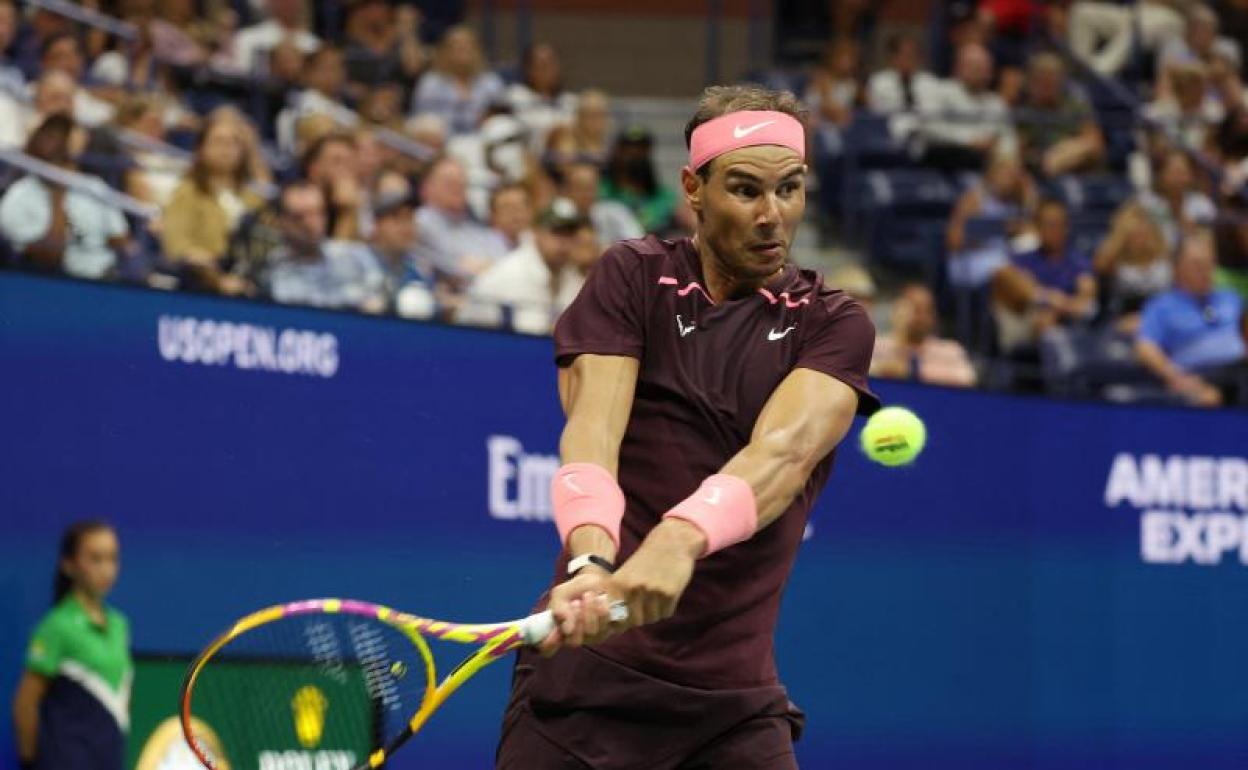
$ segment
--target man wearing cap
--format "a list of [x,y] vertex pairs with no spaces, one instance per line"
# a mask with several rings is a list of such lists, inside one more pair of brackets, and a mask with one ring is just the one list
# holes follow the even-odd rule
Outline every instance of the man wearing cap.
[[524,242],[474,280],[456,316],[457,323],[495,327],[503,326],[528,334],[549,334],[557,317],[577,295],[585,279],[570,260],[574,239],[581,230],[593,228],[588,220],[569,199],[557,198],[539,215],[533,238]]
[[[540,649],[519,652],[496,762],[502,770],[734,768],[777,770],[797,767],[792,747],[805,719],[779,682],[773,655],[773,636],[781,595],[814,501],[830,475],[833,453],[857,412],[871,413],[879,404],[866,383],[875,330],[860,304],[787,260],[805,206],[805,140],[800,104],[792,94],[745,86],[707,88],[685,133],[691,155],[681,175],[682,194],[698,221],[693,238],[625,240],[607,250],[554,330],[560,396],[567,419],[550,495],[561,544],[551,589],[540,603],[551,608],[558,624]],[[628,608],[624,620],[612,611],[616,604]]]

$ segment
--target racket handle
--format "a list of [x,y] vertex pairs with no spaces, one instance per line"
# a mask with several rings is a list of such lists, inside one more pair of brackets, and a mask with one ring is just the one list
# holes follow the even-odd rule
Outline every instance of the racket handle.
[[[527,617],[520,622],[520,633],[525,643],[534,646],[541,643],[555,628],[555,622],[551,610],[546,610]],[[626,621],[629,615],[627,605],[621,601],[616,601],[609,606],[609,621],[615,623]]]

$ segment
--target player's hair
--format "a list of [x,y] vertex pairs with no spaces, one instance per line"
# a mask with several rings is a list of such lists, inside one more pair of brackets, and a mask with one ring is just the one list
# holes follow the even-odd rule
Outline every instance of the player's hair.
[[62,569],[62,562],[76,557],[83,540],[87,535],[100,531],[114,531],[112,525],[106,521],[99,519],[91,519],[74,522],[63,531],[60,542],[53,586],[53,605],[58,604],[69,592],[73,586],[73,579]]
[[[787,114],[805,123],[808,114],[801,102],[792,92],[769,89],[761,86],[743,85],[711,86],[705,88],[699,98],[697,108],[693,116],[686,125],[684,132],[686,147],[690,146],[693,132],[700,125],[727,114],[742,111],[772,111]],[[705,181],[709,176],[712,159],[694,171]]]

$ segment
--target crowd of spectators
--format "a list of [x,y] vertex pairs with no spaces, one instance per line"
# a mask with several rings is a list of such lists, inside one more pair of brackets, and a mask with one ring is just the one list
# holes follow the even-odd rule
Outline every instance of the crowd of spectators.
[[[875,274],[918,277],[934,298],[942,320],[929,324],[924,295],[915,284],[902,288],[875,367],[881,373],[946,384],[969,383],[1129,400],[1210,405],[1248,402],[1244,300],[1248,295],[1248,91],[1245,87],[1248,1],[1228,0],[1215,4],[1162,0],[1126,3],[1074,0],[983,0],[935,4],[933,33],[835,38],[811,71],[772,76],[803,92],[812,114],[821,205],[843,238],[859,248]],[[934,48],[932,59],[948,61],[947,73],[925,64],[924,48]],[[960,350],[977,376],[969,378],[953,349]]]
[[[559,52],[547,43],[532,44],[512,70],[488,61],[471,26],[429,28],[417,4],[392,0],[83,0],[78,7],[122,21],[129,31],[109,30],[42,7],[0,0],[0,150],[43,165],[8,173],[0,208],[5,263],[73,276],[547,334],[604,247],[623,238],[690,233],[690,213],[655,168],[655,138],[644,126],[616,125],[607,93],[566,89]],[[1061,0],[934,3],[938,34],[838,35],[810,68],[765,75],[802,95],[810,110],[814,211],[825,233],[864,254],[846,289],[862,295],[875,279],[898,289],[881,317],[876,373],[955,386],[981,385],[1209,405],[1248,400],[1243,344],[1248,273],[1248,100],[1244,84],[1248,0],[1224,0],[1216,7],[1178,0],[1143,0],[1130,4]],[[899,271],[891,242],[916,210],[924,249]],[[880,168],[886,175],[860,187],[855,180]]]
[[73,275],[320,307],[548,333],[559,312],[571,301],[604,244],[648,233],[686,233],[671,186],[658,182],[651,139],[643,128],[613,126],[610,98],[598,89],[575,93],[566,88],[559,53],[547,43],[530,46],[513,74],[491,67],[472,28],[454,24],[428,35],[418,4],[375,0],[314,3],[303,0],[85,0],[78,7],[130,26],[106,32],[82,15],[0,0],[0,148],[46,166],[16,166],[5,175],[0,220],[6,264]]

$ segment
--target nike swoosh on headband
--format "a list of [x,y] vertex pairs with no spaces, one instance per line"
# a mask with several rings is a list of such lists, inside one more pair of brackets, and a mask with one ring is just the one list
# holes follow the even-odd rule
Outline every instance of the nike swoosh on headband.
[[769,120],[747,127],[743,127],[739,125],[735,126],[733,130],[733,135],[735,139],[740,139],[745,137],[758,130],[774,123],[774,120]]

